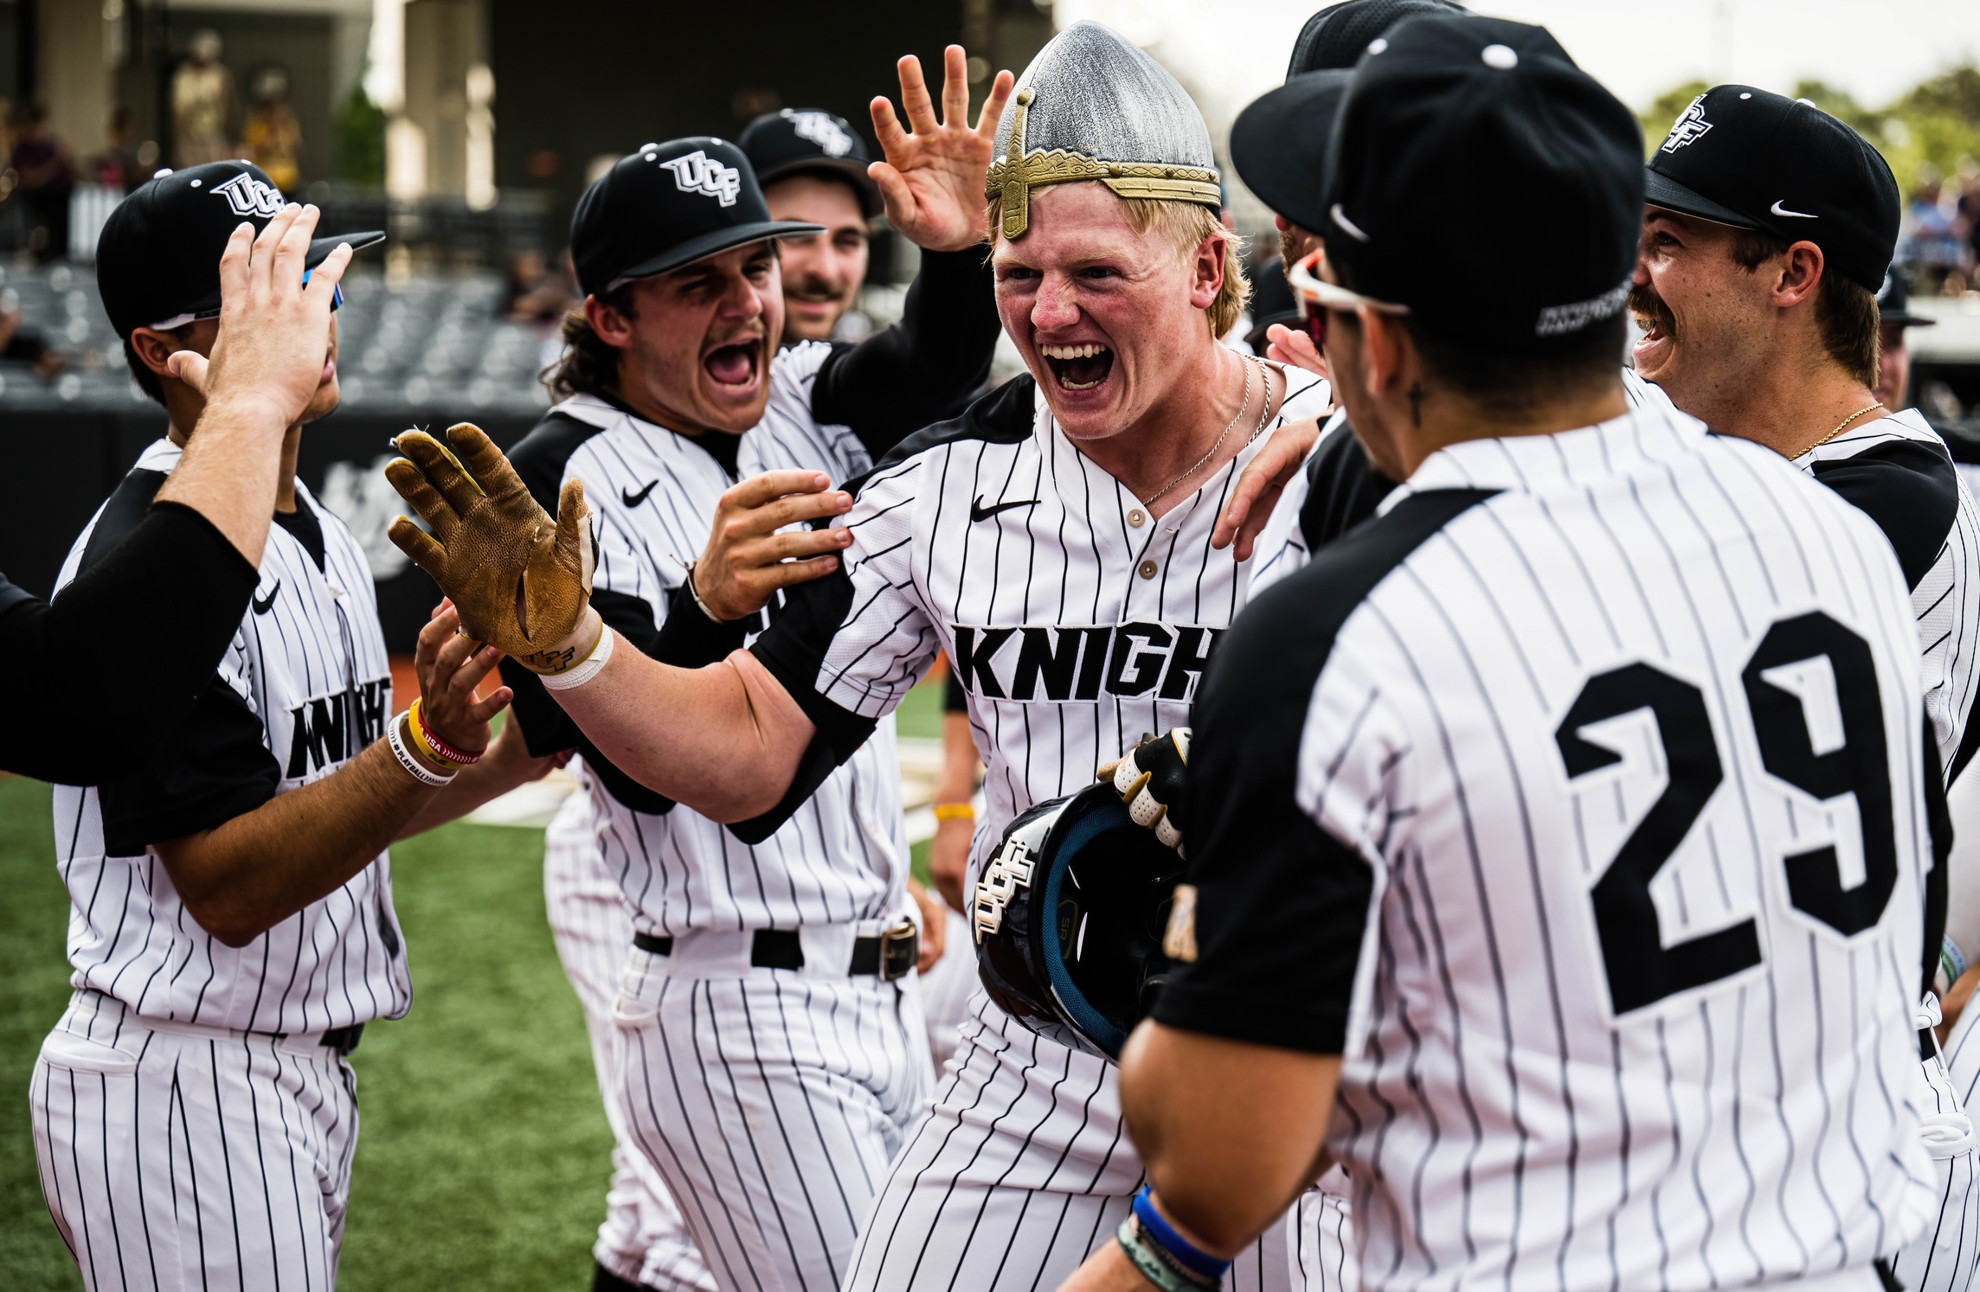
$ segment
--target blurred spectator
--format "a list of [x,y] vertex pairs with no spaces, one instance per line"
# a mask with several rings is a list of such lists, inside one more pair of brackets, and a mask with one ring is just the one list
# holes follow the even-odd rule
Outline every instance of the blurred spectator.
[[1909,310],[1907,290],[1902,273],[1894,270],[1886,273],[1883,285],[1876,296],[1879,313],[1879,362],[1875,396],[1891,413],[1899,412],[1910,405],[1910,365],[1906,334],[1910,328],[1934,326],[1937,321]]
[[1959,191],[1956,214],[1966,229],[1969,248],[1968,265],[1980,267],[1980,162],[1970,156],[1962,156],[1956,168]]
[[16,295],[10,290],[0,295],[0,360],[30,363],[36,376],[45,381],[52,380],[67,368],[67,355],[49,346],[39,333],[23,325],[22,314]]
[[1959,212],[1957,195],[1945,192],[1935,167],[1921,167],[1913,196],[1904,216],[1907,232],[1901,240],[1901,258],[1922,290],[1940,290],[1949,295],[1965,291],[1972,264],[1973,251]]
[[76,181],[76,166],[67,145],[48,128],[46,107],[38,103],[30,105],[16,120],[10,166],[16,176],[15,194],[24,203],[29,223],[27,245],[39,261],[62,258],[68,246],[70,200]]
[[188,57],[172,76],[171,91],[176,167],[183,168],[232,157],[236,154],[228,127],[236,109],[232,74],[219,62],[222,46],[218,33],[203,29],[192,36]]
[[564,253],[555,272],[549,270],[541,253],[533,250],[517,252],[509,264],[501,310],[504,317],[515,322],[556,322],[561,320],[567,310],[578,303],[574,274],[568,252]]
[[147,179],[134,142],[134,115],[127,105],[119,104],[112,109],[104,150],[87,160],[84,173],[89,182],[127,194]]
[[299,155],[301,139],[299,122],[287,101],[288,73],[278,65],[268,65],[257,71],[250,82],[250,98],[253,105],[243,125],[242,138],[247,157],[262,168],[276,187],[286,192],[294,188],[300,180]]

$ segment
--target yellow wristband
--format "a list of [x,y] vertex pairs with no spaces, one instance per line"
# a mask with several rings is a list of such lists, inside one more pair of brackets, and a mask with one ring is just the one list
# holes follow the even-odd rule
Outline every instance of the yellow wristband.
[[940,803],[933,805],[934,818],[939,822],[954,820],[968,820],[973,821],[975,816],[972,804],[965,802],[955,802],[953,803]]
[[458,771],[457,765],[439,755],[426,738],[420,718],[421,698],[416,698],[406,712],[406,725],[415,751],[426,763],[444,772]]

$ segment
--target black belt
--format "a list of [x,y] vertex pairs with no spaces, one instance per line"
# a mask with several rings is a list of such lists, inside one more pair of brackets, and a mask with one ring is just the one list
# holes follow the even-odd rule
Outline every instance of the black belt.
[[339,1056],[347,1056],[358,1047],[365,1025],[361,1022],[347,1026],[328,1030],[321,1037],[321,1044],[338,1052]]
[[[911,922],[904,921],[879,936],[859,937],[854,941],[848,975],[877,975],[887,982],[903,978],[913,969],[918,958],[918,931]],[[791,970],[804,968],[805,962],[799,933],[794,930],[759,929],[753,934],[750,964],[754,967]],[[636,949],[661,956],[672,955],[674,938],[635,932],[633,942]]]

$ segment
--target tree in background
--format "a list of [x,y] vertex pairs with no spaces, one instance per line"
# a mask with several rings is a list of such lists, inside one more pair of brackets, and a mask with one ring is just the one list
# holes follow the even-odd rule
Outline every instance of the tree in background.
[[339,115],[337,133],[337,176],[341,181],[377,188],[383,188],[386,169],[386,116],[382,109],[371,100],[360,81],[352,90]]

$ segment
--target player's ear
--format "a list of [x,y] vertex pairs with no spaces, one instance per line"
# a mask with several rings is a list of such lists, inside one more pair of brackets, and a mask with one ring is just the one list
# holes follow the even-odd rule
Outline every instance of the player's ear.
[[133,329],[129,337],[129,345],[139,362],[152,372],[162,378],[175,379],[166,363],[170,355],[183,347],[173,334],[145,327]]
[[625,348],[631,344],[633,328],[632,318],[620,308],[601,299],[595,294],[586,296],[582,307],[588,325],[602,341],[615,348]]
[[1387,393],[1406,389],[1413,379],[1419,361],[1413,343],[1401,319],[1363,306],[1356,311],[1363,353],[1361,366],[1370,396],[1378,399]]

